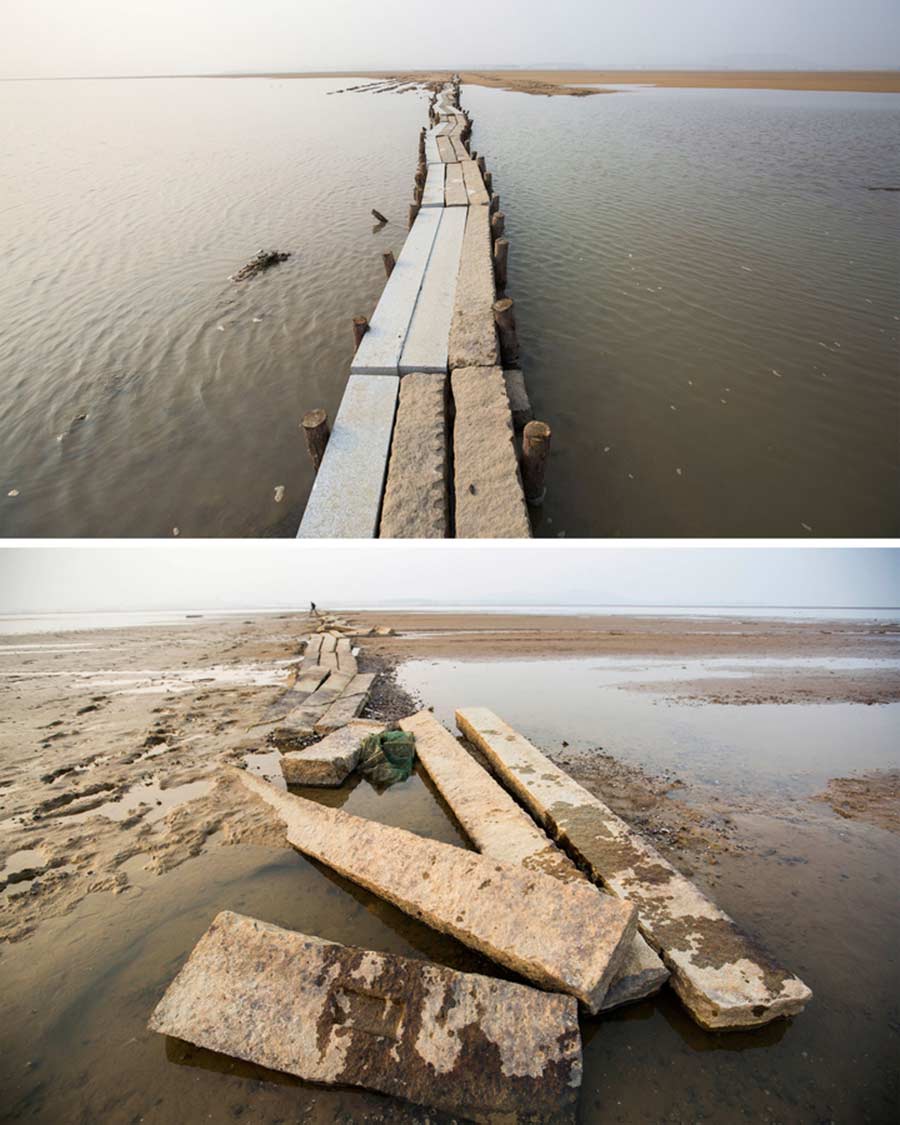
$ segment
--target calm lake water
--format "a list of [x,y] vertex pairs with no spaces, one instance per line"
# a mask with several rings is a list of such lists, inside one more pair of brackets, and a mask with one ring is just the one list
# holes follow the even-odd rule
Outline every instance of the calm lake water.
[[[462,100],[476,115],[473,145],[489,159],[511,239],[510,287],[517,303],[523,362],[536,410],[555,430],[550,492],[536,533],[549,536],[887,535],[900,533],[898,339],[900,324],[900,194],[868,189],[900,185],[900,96],[756,91],[640,90],[584,99],[540,98],[466,86]],[[307,408],[337,409],[350,364],[350,316],[372,311],[383,285],[381,251],[401,247],[425,99],[420,94],[327,96],[353,80],[201,80],[0,82],[0,146],[7,172],[0,199],[0,309],[0,533],[11,536],[201,536],[293,534],[313,479],[296,422]],[[291,260],[246,285],[227,280],[261,245],[293,252]],[[372,206],[392,221],[373,233]]]

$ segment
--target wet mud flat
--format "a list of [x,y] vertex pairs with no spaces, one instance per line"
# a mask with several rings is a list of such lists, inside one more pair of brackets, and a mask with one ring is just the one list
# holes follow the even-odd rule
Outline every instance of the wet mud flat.
[[[279,761],[260,733],[278,713],[298,641],[309,626],[303,615],[249,622],[187,621],[184,627],[9,639],[0,745],[0,869],[19,851],[61,864],[0,890],[0,989],[5,998],[0,1077],[8,1120],[443,1121],[440,1115],[364,1092],[318,1088],[147,1032],[146,1018],[218,910],[235,910],[277,925],[353,945],[428,959],[459,969],[505,975],[492,964],[297,854],[232,781],[237,763],[275,780]],[[700,742],[676,762],[666,759],[667,743],[683,739],[685,716],[716,715],[716,741],[729,746],[750,715],[779,712],[791,738],[791,713],[850,712],[846,776],[853,774],[853,723],[895,713],[889,704],[678,705],[651,694],[608,684],[590,694],[588,722],[561,697],[543,699],[547,725],[538,732],[509,712],[545,752],[620,813],[813,988],[816,997],[802,1017],[757,1031],[715,1035],[696,1028],[670,993],[582,1024],[586,1065],[579,1112],[581,1121],[888,1120],[897,1095],[895,1066],[900,1021],[896,951],[900,922],[896,891],[900,837],[864,819],[848,820],[814,797],[822,785],[790,783],[810,796],[789,800],[768,767],[752,791],[727,770],[716,785],[707,772],[711,751]],[[427,648],[426,624],[391,615],[399,636],[361,642],[383,685],[368,704],[383,719],[430,704],[451,730],[447,707],[491,700],[500,714],[515,703],[504,674],[511,668],[524,695],[531,665],[497,656],[497,619],[443,620],[448,635],[475,627],[496,655],[471,642],[480,695],[474,699],[459,647],[453,660]],[[465,838],[429,782],[420,773],[381,794],[354,775],[340,789],[297,791],[336,807],[463,847]],[[674,649],[680,623],[641,625]],[[115,787],[48,808],[55,796],[98,784]],[[40,781],[55,770],[83,762],[99,749],[111,758]],[[634,704],[620,719],[635,745],[623,740],[613,701]],[[155,787],[143,809],[137,797],[149,774]],[[540,632],[535,619],[501,627]],[[634,620],[623,626],[636,646]],[[29,907],[10,906],[10,891]],[[76,805],[72,816],[50,815]]]

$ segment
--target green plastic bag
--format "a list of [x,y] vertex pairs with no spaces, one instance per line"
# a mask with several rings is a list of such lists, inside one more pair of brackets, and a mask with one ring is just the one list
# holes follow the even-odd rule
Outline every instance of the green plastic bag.
[[361,754],[358,768],[370,783],[378,787],[385,788],[397,782],[407,780],[413,771],[415,760],[415,739],[413,734],[398,730],[386,730],[386,731],[369,735],[361,743]]

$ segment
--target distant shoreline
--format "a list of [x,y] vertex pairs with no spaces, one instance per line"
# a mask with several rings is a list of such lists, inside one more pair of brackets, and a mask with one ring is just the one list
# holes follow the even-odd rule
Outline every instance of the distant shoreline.
[[[616,91],[593,88],[597,86],[632,84],[661,88],[756,89],[832,92],[900,93],[900,70],[806,70],[802,71],[736,70],[493,70],[459,71],[463,83],[540,95],[588,96]],[[430,83],[446,79],[451,71],[361,71],[260,72],[203,74],[98,75],[5,78],[0,81],[53,81],[200,78],[264,78],[271,79],[336,78],[392,79],[399,81]]]

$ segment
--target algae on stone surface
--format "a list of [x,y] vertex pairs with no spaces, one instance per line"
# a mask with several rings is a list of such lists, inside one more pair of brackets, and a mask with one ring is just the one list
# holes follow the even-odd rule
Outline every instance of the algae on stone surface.
[[581,1045],[575,1000],[512,982],[470,974],[390,954],[351,948],[225,911],[215,918],[151,1015],[150,1030],[321,1084],[360,1086],[475,1120],[566,1123],[573,1121],[582,1072]]
[[640,930],[671,971],[671,983],[696,1022],[709,1029],[759,1026],[776,1018],[799,1014],[813,994],[803,981],[782,967],[624,821],[487,708],[467,708],[456,712],[457,725],[467,738],[485,754],[499,778],[566,849],[614,893],[636,904]]

